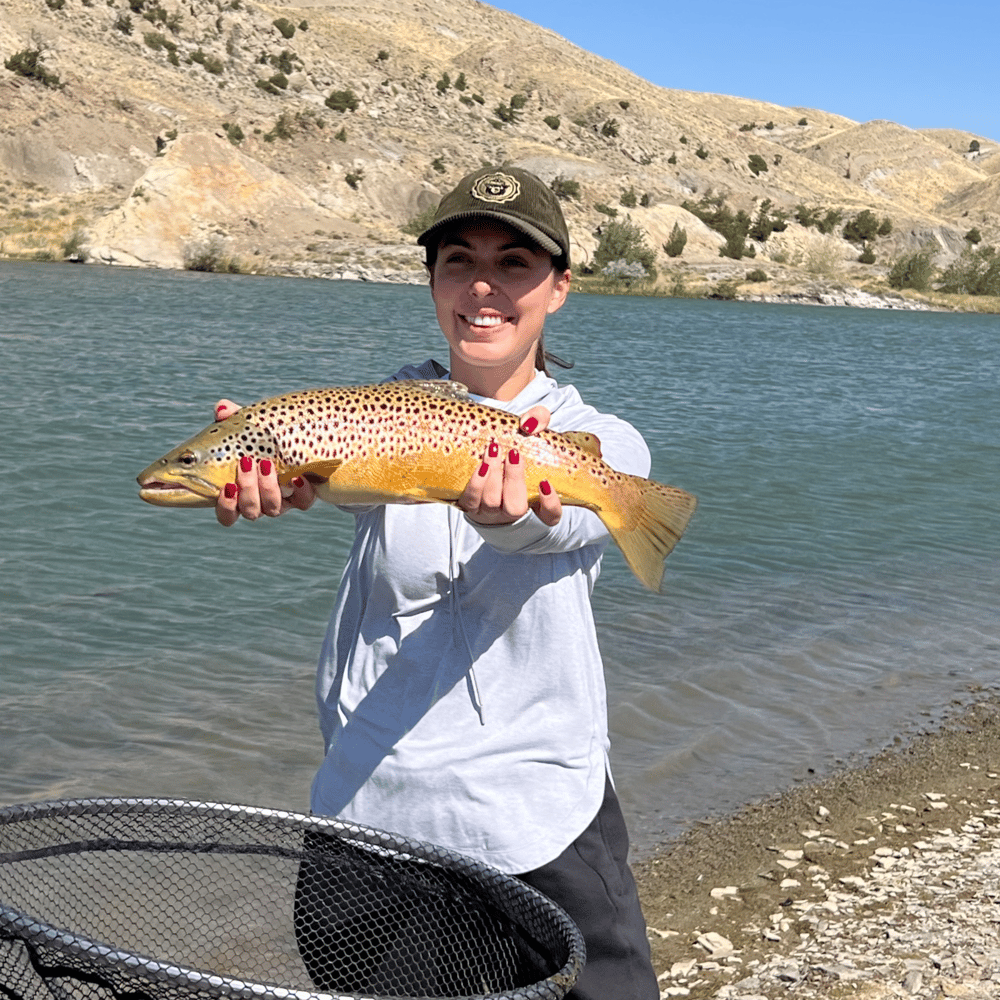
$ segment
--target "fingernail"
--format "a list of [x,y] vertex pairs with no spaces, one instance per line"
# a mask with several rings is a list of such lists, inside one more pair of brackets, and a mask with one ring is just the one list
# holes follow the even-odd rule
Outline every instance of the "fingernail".
[[291,481],[293,487],[297,488],[301,488],[305,485],[305,480],[301,477],[294,477]]
[[532,416],[527,419],[522,425],[522,431],[526,434],[532,434],[538,426],[538,420]]
[[520,459],[519,452],[515,449],[511,449],[509,453],[508,458],[509,463],[515,465],[519,463]]
[[227,406],[223,403],[219,403],[215,409],[215,413],[218,414],[222,412]]
[[550,495],[552,489],[550,483],[546,480],[542,480],[539,484],[539,489],[542,494],[546,496]]
[[489,466],[487,462],[483,462],[480,467],[478,473],[480,477],[485,477],[489,470]]
[[498,445],[495,440],[491,440],[488,451],[489,457],[494,458],[498,456],[499,452]]
[[240,460],[240,468],[244,473],[248,473],[252,471],[253,467],[252,459],[248,456],[243,456]]
[[270,476],[272,464],[270,460],[262,459],[259,462],[260,473],[264,476]]
[[235,498],[238,494],[239,489],[236,483],[226,483],[224,490],[225,497],[230,500]]

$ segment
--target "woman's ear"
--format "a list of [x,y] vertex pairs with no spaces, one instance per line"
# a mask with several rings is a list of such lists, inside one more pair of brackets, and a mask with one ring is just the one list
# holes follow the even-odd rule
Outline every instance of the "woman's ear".
[[552,294],[547,309],[547,314],[552,314],[559,310],[564,304],[569,290],[572,276],[570,270],[566,269],[560,274],[556,273],[554,283]]

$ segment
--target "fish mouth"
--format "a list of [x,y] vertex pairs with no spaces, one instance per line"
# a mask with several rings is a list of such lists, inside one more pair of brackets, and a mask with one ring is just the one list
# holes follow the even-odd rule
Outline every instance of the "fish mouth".
[[191,485],[154,479],[146,481],[139,477],[139,498],[151,504],[162,506],[213,506],[218,495],[218,490],[206,483],[200,483]]

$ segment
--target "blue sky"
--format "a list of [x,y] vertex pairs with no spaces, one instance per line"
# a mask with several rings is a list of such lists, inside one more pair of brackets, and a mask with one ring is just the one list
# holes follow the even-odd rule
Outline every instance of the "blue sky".
[[755,98],[786,106],[817,108],[856,120],[887,119],[912,128],[954,127],[1000,141],[1000,83],[997,78],[997,42],[1000,37],[1000,2],[993,0],[863,0],[857,3],[805,0],[594,0],[558,3],[529,0],[502,0],[491,4],[550,29],[584,49],[611,60],[659,86]]

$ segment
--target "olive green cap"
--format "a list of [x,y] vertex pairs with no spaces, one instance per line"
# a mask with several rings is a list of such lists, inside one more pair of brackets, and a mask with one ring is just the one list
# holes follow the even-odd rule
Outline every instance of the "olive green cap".
[[537,176],[523,169],[506,167],[484,167],[464,177],[453,190],[442,198],[431,226],[419,236],[417,242],[425,247],[434,242],[443,228],[466,219],[484,217],[498,220],[527,235],[549,254],[564,257],[569,267],[570,243],[568,230],[557,196]]

